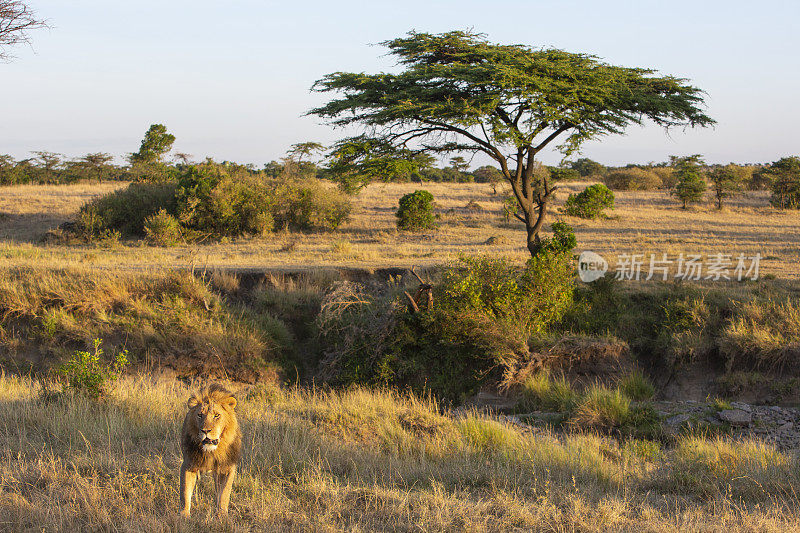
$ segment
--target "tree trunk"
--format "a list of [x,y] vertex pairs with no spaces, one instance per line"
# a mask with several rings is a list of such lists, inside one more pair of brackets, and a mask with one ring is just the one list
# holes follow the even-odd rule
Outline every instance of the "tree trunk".
[[539,232],[545,219],[547,207],[547,199],[545,199],[538,207],[538,211],[535,222],[531,223],[531,219],[526,216],[527,247],[531,256],[534,256],[538,250],[540,242]]
[[543,176],[538,183],[534,174],[534,156],[537,150],[531,147],[518,149],[516,162],[517,166],[516,171],[512,174],[505,162],[501,162],[503,173],[510,185],[519,205],[522,210],[523,216],[517,215],[515,216],[525,224],[527,236],[527,247],[532,257],[537,253],[541,239],[539,233],[545,220],[548,203],[552,194],[557,187],[549,185],[547,177]]

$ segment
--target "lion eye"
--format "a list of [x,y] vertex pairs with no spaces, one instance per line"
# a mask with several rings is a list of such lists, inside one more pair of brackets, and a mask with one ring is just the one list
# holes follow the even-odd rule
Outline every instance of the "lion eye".
[[214,417],[216,419],[218,419],[220,416],[217,412]]

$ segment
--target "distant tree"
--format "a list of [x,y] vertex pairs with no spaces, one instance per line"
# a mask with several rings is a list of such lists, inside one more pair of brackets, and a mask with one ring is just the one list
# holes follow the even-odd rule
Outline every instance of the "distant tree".
[[184,165],[188,165],[192,163],[193,156],[190,154],[182,152],[178,152],[174,154],[174,159]]
[[0,154],[0,185],[14,185],[24,183],[26,182],[28,177],[22,172],[20,167],[12,156],[5,154]]
[[278,177],[281,173],[284,166],[279,162],[273,160],[268,163],[264,164],[263,172],[270,178],[274,178]]
[[772,195],[771,202],[774,206],[782,208],[800,209],[800,157],[794,156],[789,157],[785,157],[773,163],[769,166],[768,172],[772,180]]
[[746,178],[746,172],[741,171],[744,168],[732,163],[724,166],[719,166],[711,170],[708,174],[709,182],[710,180],[717,202],[717,208],[722,209],[724,200],[733,196],[741,192]]
[[403,68],[400,72],[375,74],[335,72],[315,82],[313,90],[338,93],[339,97],[309,112],[339,127],[361,125],[366,133],[341,142],[344,147],[353,142],[362,149],[360,153],[351,152],[348,161],[352,174],[382,179],[375,166],[393,169],[408,163],[417,153],[483,153],[498,163],[505,179],[510,184],[521,210],[514,215],[525,223],[528,249],[534,256],[540,249],[540,234],[555,188],[547,179],[539,180],[534,177],[534,164],[539,153],[561,137],[560,151],[567,156],[575,152],[583,142],[609,134],[621,134],[627,125],[649,119],[662,126],[707,126],[714,122],[701,111],[702,91],[673,76],[656,77],[653,70],[611,66],[594,57],[552,49],[535,49],[522,45],[491,44],[480,34],[457,31],[441,34],[416,33],[384,42]]
[[320,153],[324,150],[324,146],[317,142],[305,142],[292,145],[287,153],[288,157],[301,164],[303,158],[309,158],[316,153]]
[[46,151],[31,151],[36,156],[35,160],[37,165],[38,166],[47,172],[53,172],[61,166],[63,162],[63,154]]
[[175,136],[167,132],[166,126],[159,124],[152,124],[146,133],[142,141],[138,152],[131,154],[131,162],[135,164],[140,163],[144,164],[157,163],[161,162],[165,154],[170,151],[175,140]]
[[750,190],[762,190],[771,189],[772,183],[772,177],[769,172],[769,165],[749,165],[749,168],[753,170],[750,178],[747,183],[747,188]]
[[36,156],[33,160],[33,165],[35,169],[34,181],[41,183],[59,183],[61,180],[61,173],[64,168],[64,158],[63,154],[46,151],[31,151]]
[[115,170],[114,166],[110,164],[114,157],[110,154],[102,152],[90,153],[73,162],[70,167],[70,172],[76,172],[81,179],[86,179],[101,181],[112,178]]
[[21,44],[25,44],[30,42],[29,31],[47,27],[46,22],[38,18],[33,10],[24,2],[17,0],[0,0],[0,60],[5,61],[11,59],[9,49],[14,46]]
[[662,186],[662,179],[654,172],[636,166],[610,170],[604,177],[604,181],[607,186],[614,190],[655,190]]
[[581,177],[586,177],[604,174],[606,170],[605,166],[597,162],[587,158],[580,158],[575,161],[570,163],[570,168],[578,172]]
[[707,187],[704,177],[703,162],[699,154],[683,157],[674,157],[673,164],[677,181],[672,194],[682,201],[682,207],[686,210],[688,203],[695,203],[702,200]]
[[453,156],[449,162],[451,167],[458,172],[465,172],[469,169],[469,165],[463,156]]
[[553,180],[557,182],[562,181],[567,181],[579,179],[581,176],[579,172],[571,168],[559,166],[549,166],[548,168],[553,179]]
[[476,169],[473,173],[477,182],[483,183],[487,183],[491,186],[493,195],[497,195],[497,186],[504,181],[503,173],[496,167],[489,165],[485,165]]

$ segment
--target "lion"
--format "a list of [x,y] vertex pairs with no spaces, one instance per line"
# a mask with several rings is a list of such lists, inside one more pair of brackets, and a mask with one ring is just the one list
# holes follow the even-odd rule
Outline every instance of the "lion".
[[219,384],[213,384],[200,391],[194,393],[187,402],[189,409],[182,426],[181,441],[183,460],[180,472],[180,493],[181,515],[188,517],[190,513],[193,490],[200,473],[212,471],[215,483],[217,512],[221,515],[227,515],[232,488],[241,452],[241,440],[242,436],[234,409],[238,403],[232,393]]

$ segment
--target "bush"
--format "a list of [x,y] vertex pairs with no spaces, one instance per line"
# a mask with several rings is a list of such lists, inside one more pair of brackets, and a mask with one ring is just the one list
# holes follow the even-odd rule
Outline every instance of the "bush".
[[552,167],[548,167],[552,178],[555,181],[569,181],[581,179],[582,176],[579,171],[571,168],[559,167],[554,167],[550,166]]
[[182,234],[179,221],[173,216],[168,213],[162,208],[159,212],[147,218],[144,223],[144,228],[147,239],[150,243],[159,246],[174,246],[181,240]]
[[84,205],[80,210],[78,223],[83,233],[89,236],[100,236],[104,231],[115,230],[126,236],[145,236],[144,222],[148,218],[162,210],[169,214],[176,215],[176,204],[175,197],[176,185],[172,183],[132,183],[127,188],[116,191],[96,199]]
[[[213,237],[251,235],[263,235],[275,229],[276,224],[283,228],[305,231],[335,229],[348,218],[351,210],[350,200],[345,194],[314,179],[293,179],[279,180],[270,178],[263,172],[256,172],[235,164],[219,164],[209,161],[202,164],[185,167],[176,182],[164,183],[145,182],[132,184],[125,190],[112,193],[87,204],[81,209],[78,225],[81,233],[89,238],[100,237],[112,229],[126,236],[145,236],[156,244],[171,245],[180,238],[195,238],[199,235]],[[144,227],[147,220],[149,229]]]
[[107,364],[102,362],[103,351],[100,347],[101,339],[93,339],[93,352],[83,351],[76,352],[61,368],[61,373],[67,381],[67,387],[75,392],[86,395],[94,399],[98,399],[107,392],[108,386],[119,378],[128,363],[126,350],[122,350],[115,355],[113,363]]
[[433,286],[433,306],[414,314],[407,313],[401,287],[394,286],[383,293],[369,292],[362,287],[344,286],[336,289],[325,299],[318,320],[319,344],[326,347],[321,371],[322,377],[338,384],[364,383],[401,386],[431,392],[444,399],[458,401],[473,393],[486,381],[500,378],[504,372],[530,357],[528,342],[531,337],[545,333],[550,324],[559,319],[572,302],[574,279],[570,241],[574,247],[574,237],[561,227],[554,238],[544,240],[542,250],[522,267],[509,260],[489,257],[462,257],[459,262],[444,269],[441,280]]
[[664,166],[666,167],[653,167],[649,170],[657,175],[661,180],[661,188],[670,189],[674,187],[677,183],[677,177],[674,168]]
[[324,186],[319,180],[309,178],[289,181],[282,184],[278,189],[274,212],[274,216],[277,227],[286,227],[300,231],[327,230],[331,231],[336,229],[343,223],[348,220],[352,209],[350,198],[338,189]]
[[611,190],[654,190],[663,186],[662,180],[656,173],[636,167],[619,169],[609,172],[605,177],[605,183]]
[[586,188],[580,193],[576,195],[570,194],[565,204],[565,213],[568,215],[588,219],[600,218],[605,216],[603,212],[606,209],[613,209],[614,205],[614,193],[604,185],[600,184],[596,184]]
[[433,198],[432,194],[425,190],[418,190],[405,195],[399,200],[399,207],[396,213],[398,228],[404,230],[417,231],[435,228],[435,217],[433,211]]
[[528,261],[524,268],[520,269],[507,259],[482,256],[460,258],[460,264],[445,270],[441,284],[435,288],[435,299],[438,309],[453,316],[460,316],[465,319],[500,321],[509,329],[519,331],[521,341],[526,342],[531,335],[543,333],[547,325],[559,319],[572,302],[572,264],[566,254],[541,254]]
[[178,216],[184,226],[198,232],[219,236],[238,236],[244,234],[261,234],[272,229],[272,189],[266,182],[255,179],[243,172],[238,172],[235,168],[232,173],[223,165],[206,163],[188,168],[179,179],[177,192]]

